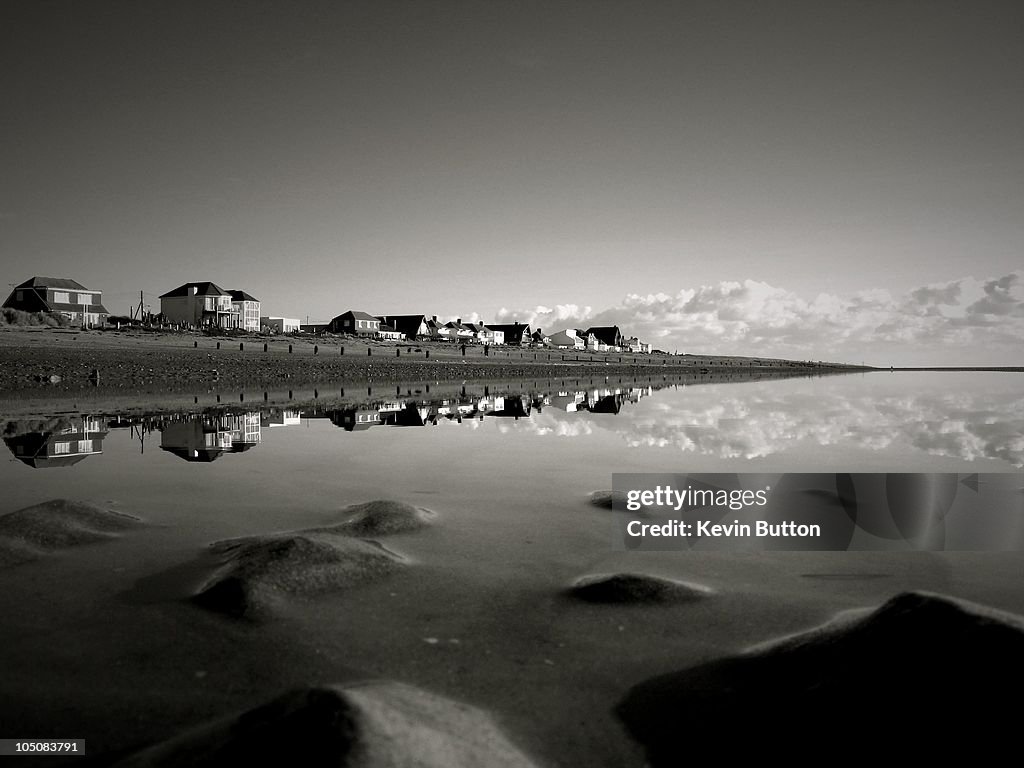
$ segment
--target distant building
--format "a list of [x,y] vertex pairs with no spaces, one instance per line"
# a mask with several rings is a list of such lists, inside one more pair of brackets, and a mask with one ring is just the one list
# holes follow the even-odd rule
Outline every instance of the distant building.
[[576,328],[568,328],[554,333],[549,336],[549,343],[557,348],[583,350],[586,346],[586,336],[580,336]]
[[586,334],[593,334],[597,339],[599,343],[599,351],[606,351],[610,348],[620,349],[623,345],[623,336],[618,326],[597,326],[586,329]]
[[2,307],[28,312],[40,312],[51,313],[63,316],[72,323],[87,327],[102,325],[109,313],[103,305],[101,292],[88,289],[73,279],[41,277],[36,276],[16,286]]
[[495,331],[501,331],[504,336],[504,343],[510,345],[518,345],[529,344],[531,339],[531,333],[529,324],[520,324],[516,322],[512,324],[487,324],[489,328]]
[[232,295],[212,282],[195,282],[184,284],[173,290],[160,296],[161,313],[167,322],[182,323],[196,327],[216,327],[228,329],[237,327],[237,311],[234,306]]
[[390,340],[404,340],[406,337],[404,333],[395,328],[395,327],[382,322],[379,327],[378,334],[380,338]]
[[533,332],[530,338],[533,344],[539,346],[545,346],[550,344],[550,339],[542,333],[542,329],[539,328]]
[[646,354],[650,354],[652,345],[648,343],[641,342],[637,337],[632,337],[623,341],[623,346],[633,353]]
[[235,320],[235,328],[258,333],[261,325],[260,321],[261,301],[241,290],[229,290],[232,300],[232,306],[236,313]]
[[350,310],[334,318],[329,324],[329,330],[334,333],[342,333],[360,336],[373,337],[378,335],[381,321],[376,317],[365,312]]
[[391,326],[404,335],[406,339],[412,341],[429,338],[430,332],[427,323],[427,317],[421,314],[419,315],[396,315],[378,316],[377,319],[381,321],[382,326],[387,325]]
[[504,333],[482,323],[469,323],[465,325],[473,332],[476,338],[484,345],[499,345],[504,344]]
[[301,331],[301,324],[299,319],[281,317],[265,316],[260,316],[259,321],[260,329],[268,331],[272,333],[283,334],[297,332]]

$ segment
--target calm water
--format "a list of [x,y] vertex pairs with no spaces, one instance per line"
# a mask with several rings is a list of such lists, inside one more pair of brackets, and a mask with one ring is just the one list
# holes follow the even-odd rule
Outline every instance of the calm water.
[[330,506],[384,496],[412,498],[444,497],[444,503],[478,511],[502,505],[557,507],[611,484],[612,472],[1019,472],[1024,464],[1024,399],[1018,375],[989,373],[875,373],[688,386],[668,381],[614,383],[597,380],[434,386],[434,392],[381,384],[368,391],[409,392],[381,397],[359,391],[360,401],[333,405],[211,406],[199,413],[123,417],[115,413],[8,422],[3,433],[10,460],[0,465],[4,513],[54,496],[110,501],[174,517],[220,521],[230,530],[236,510],[247,519],[276,510]]
[[[528,750],[567,764],[643,765],[611,711],[629,685],[822,622],[838,610],[879,604],[901,590],[918,589],[947,593],[1014,611],[1024,611],[1020,552],[625,552],[612,547],[609,512],[588,505],[588,493],[611,487],[614,472],[690,473],[889,472],[999,473],[1005,492],[1020,496],[1024,446],[1024,397],[1015,374],[877,373],[701,385],[664,380],[455,383],[350,383],[303,394],[224,393],[187,396],[181,411],[110,413],[5,422],[6,461],[0,464],[0,514],[63,496],[138,515],[146,524],[107,544],[69,549],[0,572],[0,645],[7,663],[0,714],[17,733],[86,736],[95,752],[136,746],[315,681],[395,679],[493,711]],[[342,507],[378,498],[397,499],[437,511],[435,526],[387,540],[411,565],[400,573],[348,590],[287,603],[272,621],[251,626],[208,614],[186,600],[209,576],[208,543],[226,538],[334,524]],[[647,607],[580,604],[559,595],[583,574],[644,571],[707,585],[720,593],[706,604]],[[1005,521],[977,549],[1019,547],[1021,532]]]

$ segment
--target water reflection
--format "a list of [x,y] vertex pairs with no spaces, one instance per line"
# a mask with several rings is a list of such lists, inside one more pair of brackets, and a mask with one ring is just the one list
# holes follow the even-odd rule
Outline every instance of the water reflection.
[[39,422],[31,422],[27,428],[18,429],[16,422],[10,422],[4,432],[4,442],[16,459],[34,468],[52,468],[72,466],[93,455],[101,454],[103,440],[108,433],[101,419],[92,417],[63,417]]
[[113,429],[129,429],[144,453],[147,437],[157,433],[160,449],[190,462],[209,462],[256,448],[263,440],[262,430],[299,425],[304,420],[326,420],[348,433],[393,427],[428,427],[443,423],[474,424],[494,419],[497,433],[587,438],[601,432],[629,448],[670,450],[727,460],[745,460],[786,453],[801,445],[841,452],[853,449],[885,455],[903,452],[965,460],[994,460],[1019,468],[1024,466],[1024,398],[1012,388],[1017,379],[985,380],[996,388],[975,387],[983,379],[921,379],[924,385],[907,386],[909,380],[881,375],[793,381],[753,381],[740,385],[693,386],[690,377],[668,377],[637,383],[596,379],[473,383],[442,382],[367,386],[357,398],[330,400],[317,391],[311,399],[290,405],[270,404],[256,407],[215,405],[198,411],[129,416],[106,415],[6,423],[4,441],[16,459],[36,468],[72,465],[101,452],[103,439]]

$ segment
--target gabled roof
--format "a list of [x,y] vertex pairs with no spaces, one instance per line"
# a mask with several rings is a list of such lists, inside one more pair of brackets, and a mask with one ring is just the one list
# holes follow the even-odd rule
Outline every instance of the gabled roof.
[[619,345],[621,338],[621,334],[618,326],[595,326],[587,329],[586,333],[594,335],[598,340],[610,345]]
[[249,301],[257,302],[261,301],[242,290],[229,290],[228,292],[231,296],[233,301]]
[[15,287],[19,289],[30,288],[54,288],[76,290],[92,292],[76,281],[71,279],[43,277],[36,276]]
[[487,324],[487,327],[494,331],[502,331],[505,335],[507,341],[521,340],[525,334],[529,333],[530,328],[529,324],[515,324]]
[[397,330],[404,333],[410,338],[414,337],[420,333],[420,326],[428,321],[425,315],[395,315],[377,316],[382,323],[382,329],[384,324],[391,325]]
[[[193,295],[206,296],[228,296],[231,294],[224,290],[212,282],[206,281],[204,282],[192,282],[184,284],[175,289],[160,296],[159,298],[182,297]],[[197,288],[195,295],[190,291],[193,286]]]
[[375,321],[379,322],[378,318],[368,313],[356,310],[350,310],[337,317],[341,317],[347,315],[351,315],[354,319]]

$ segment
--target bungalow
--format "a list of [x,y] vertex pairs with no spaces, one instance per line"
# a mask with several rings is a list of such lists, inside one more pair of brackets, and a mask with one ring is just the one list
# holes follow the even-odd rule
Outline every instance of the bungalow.
[[393,326],[382,322],[380,325],[378,334],[380,338],[391,340],[402,340],[406,339],[406,335]]
[[587,329],[586,334],[592,333],[596,336],[599,343],[605,345],[604,351],[610,348],[621,348],[623,345],[623,337],[618,326],[595,326]]
[[350,310],[332,319],[327,327],[330,332],[348,334],[366,337],[373,337],[378,336],[381,322],[377,317],[361,311]]
[[625,340],[623,346],[631,352],[637,354],[649,354],[651,351],[651,344],[640,342],[637,337],[632,337]]
[[548,337],[551,344],[557,348],[583,350],[586,346],[586,337],[580,335],[577,329],[573,328],[569,328],[557,332]]
[[426,320],[427,334],[429,339],[436,340],[440,340],[444,341],[451,340],[450,329],[444,324],[439,322],[437,316],[435,315]]
[[531,335],[529,324],[520,324],[516,322],[512,324],[488,324],[489,328],[495,331],[501,331],[504,336],[504,342],[509,345],[521,345],[530,343]]
[[236,313],[235,320],[235,328],[253,332],[259,332],[261,327],[260,318],[261,301],[241,290],[229,290],[232,300],[232,307]]
[[28,312],[41,312],[57,314],[82,327],[90,327],[104,324],[109,313],[103,306],[101,292],[89,289],[72,279],[42,277],[36,276],[16,286],[2,307]]
[[271,333],[280,334],[299,332],[301,328],[301,324],[299,319],[271,316],[261,316],[259,319],[260,329]]
[[542,329],[538,328],[530,337],[533,344],[539,346],[546,346],[550,344],[550,340],[549,337],[543,334]]
[[238,312],[233,303],[233,295],[209,281],[187,283],[159,297],[161,304],[161,313],[165,320],[172,323],[182,323],[197,327],[205,326],[225,328],[237,328]]
[[444,327],[448,330],[448,337],[460,342],[465,342],[471,340],[476,337],[475,333],[469,326],[462,324],[460,317],[454,321],[447,322]]
[[428,321],[426,315],[400,315],[378,316],[377,320],[380,320],[382,325],[388,325],[400,332],[404,334],[405,338],[412,341],[429,337]]
[[496,331],[493,328],[482,323],[469,323],[465,325],[474,333],[474,335],[483,345],[497,345],[504,344],[504,334],[501,330]]

